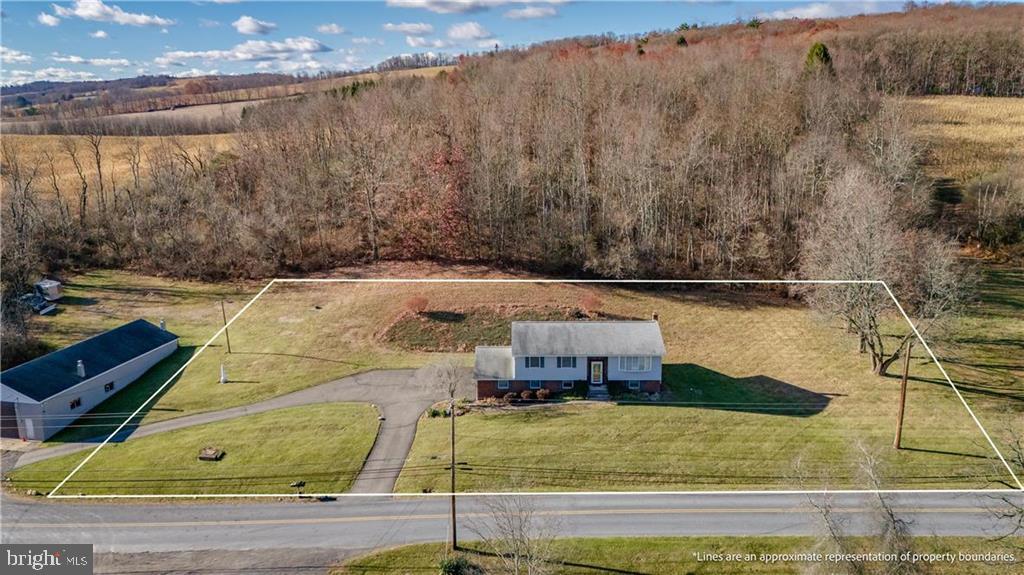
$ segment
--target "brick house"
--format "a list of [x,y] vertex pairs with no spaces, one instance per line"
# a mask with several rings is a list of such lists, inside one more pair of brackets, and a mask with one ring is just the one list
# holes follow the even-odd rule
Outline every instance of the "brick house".
[[662,385],[662,363],[665,347],[658,321],[585,321],[515,321],[511,325],[512,346],[480,346],[476,348],[474,373],[478,398],[501,397],[509,393],[519,394],[525,390],[547,389],[554,394],[584,388],[590,398],[607,399],[609,383],[630,391],[650,393],[660,392]]

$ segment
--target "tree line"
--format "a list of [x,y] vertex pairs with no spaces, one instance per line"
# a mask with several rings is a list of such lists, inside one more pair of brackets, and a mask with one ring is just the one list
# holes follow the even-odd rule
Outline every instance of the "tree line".
[[[168,140],[162,149],[147,155],[137,141],[117,158],[101,156],[100,134],[64,138],[53,153],[72,157],[79,178],[73,187],[59,182],[50,163],[28,161],[13,142],[4,141],[4,297],[9,302],[33,273],[85,266],[133,267],[157,273],[207,279],[295,274],[377,259],[474,260],[541,271],[606,277],[779,278],[827,271],[808,262],[829,262],[828,249],[843,251],[845,244],[826,241],[822,229],[845,235],[843,213],[878,208],[864,199],[877,191],[884,220],[893,226],[885,253],[951,257],[935,224],[931,183],[921,169],[921,147],[911,138],[904,106],[879,79],[901,68],[870,64],[887,60],[885,43],[871,57],[841,41],[831,48],[788,42],[753,52],[748,44],[649,42],[640,53],[632,42],[604,42],[594,45],[563,43],[465,58],[456,69],[433,78],[386,78],[363,89],[328,92],[259,106],[244,115],[233,152],[193,151]],[[1021,87],[1015,66],[971,65],[974,85]],[[941,66],[927,85],[945,86]],[[977,53],[972,61],[1001,58],[1000,54]],[[911,277],[902,284],[930,294]],[[878,221],[864,216],[853,223],[867,225]],[[921,39],[936,34],[931,29],[917,32]],[[936,299],[922,296],[921,307]]]

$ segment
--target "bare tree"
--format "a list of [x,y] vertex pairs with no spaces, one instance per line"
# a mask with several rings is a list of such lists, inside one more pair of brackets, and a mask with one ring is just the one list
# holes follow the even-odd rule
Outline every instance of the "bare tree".
[[[971,282],[956,261],[955,246],[932,232],[902,230],[893,214],[899,209],[894,194],[865,169],[854,167],[846,171],[829,189],[802,247],[801,274],[808,279],[833,280],[885,281],[894,291],[921,334],[959,314],[971,290]],[[902,356],[915,334],[909,330],[891,345],[883,329],[883,322],[888,314],[898,319],[891,297],[881,284],[854,283],[850,284],[813,285],[808,288],[808,301],[814,308],[840,320],[858,336],[861,351],[870,354],[872,371],[879,375],[885,375],[890,366]]]
[[551,563],[553,541],[558,530],[555,522],[540,514],[535,504],[536,499],[520,495],[502,495],[483,498],[483,504],[487,510],[486,516],[472,521],[471,528],[482,540],[486,549],[499,560],[503,573],[510,575],[542,575],[552,572]]

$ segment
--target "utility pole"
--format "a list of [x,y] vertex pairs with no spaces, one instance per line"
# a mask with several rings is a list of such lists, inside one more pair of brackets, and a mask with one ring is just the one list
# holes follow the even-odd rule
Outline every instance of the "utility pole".
[[452,551],[458,549],[457,537],[456,514],[456,469],[455,446],[455,433],[456,403],[454,395],[450,399],[450,433],[451,437],[450,450],[450,494],[451,532]]
[[896,433],[894,441],[894,448],[898,450],[901,449],[901,440],[904,417],[906,396],[910,361],[913,344],[913,340],[909,340],[906,352],[902,377],[898,412]]
[[224,300],[222,298],[221,303],[223,323],[224,327],[224,332],[226,340],[227,346],[227,350],[230,355],[231,351],[231,347],[226,315]]

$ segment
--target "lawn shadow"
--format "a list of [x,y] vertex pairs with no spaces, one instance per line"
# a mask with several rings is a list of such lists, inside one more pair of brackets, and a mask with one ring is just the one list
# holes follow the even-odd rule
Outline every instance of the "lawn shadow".
[[[649,575],[648,572],[629,570],[603,566],[588,563],[584,563],[569,561],[562,561],[555,559],[544,561],[552,567],[571,567],[579,569],[584,569],[598,573],[609,573],[621,575]],[[470,555],[481,557],[489,557],[498,558],[499,556],[494,552],[479,548],[478,544],[474,542],[467,546],[460,546],[458,550]]]
[[90,306],[98,304],[99,300],[95,298],[87,297],[71,296],[65,295],[57,302],[61,305],[72,306]]
[[664,382],[671,392],[672,398],[670,402],[662,405],[684,405],[698,408],[795,417],[808,417],[821,413],[837,394],[825,394],[812,391],[763,375],[735,378],[695,364],[666,364],[663,368]]
[[[49,444],[72,443],[101,443],[165,383],[196,353],[198,346],[181,346],[171,355],[146,372],[143,376],[77,419],[45,442]],[[110,442],[122,442],[130,436],[150,411],[181,411],[176,409],[154,408],[161,398],[179,381],[182,374],[178,373],[166,386],[133,417],[131,421],[120,430]]]

